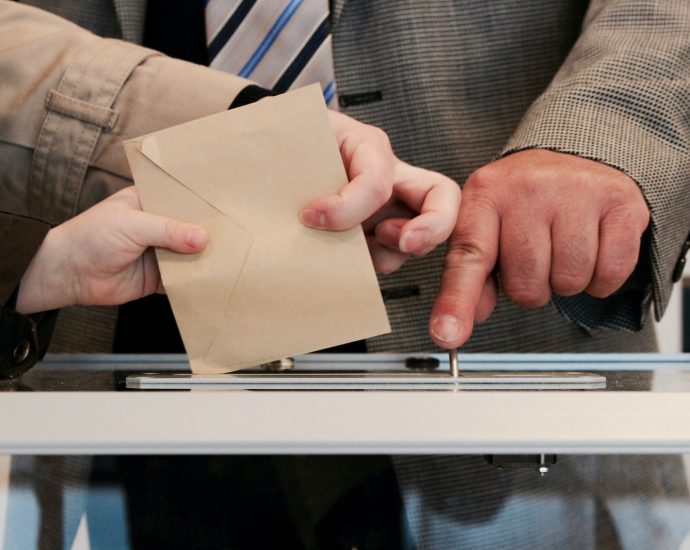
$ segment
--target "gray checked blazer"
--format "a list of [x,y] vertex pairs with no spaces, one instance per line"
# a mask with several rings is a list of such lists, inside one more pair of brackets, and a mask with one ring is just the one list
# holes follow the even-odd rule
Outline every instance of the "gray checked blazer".
[[[408,162],[441,172],[461,183],[475,169],[502,154],[537,147],[581,155],[622,169],[639,184],[651,208],[652,220],[636,282],[605,301],[582,296],[554,299],[553,305],[527,312],[502,299],[490,320],[478,327],[464,351],[503,352],[651,351],[655,345],[651,323],[645,323],[653,305],[657,318],[663,313],[672,286],[673,272],[683,254],[690,226],[690,4],[684,1],[574,0],[504,0],[496,3],[480,0],[335,0],[332,5],[335,69],[342,112],[387,130],[397,154]],[[427,333],[427,322],[443,264],[443,249],[424,258],[411,261],[400,272],[380,279],[394,332],[368,341],[369,351],[435,351]],[[25,2],[51,10],[101,35],[139,42],[143,31],[145,0],[33,0]]]
[[[397,154],[408,162],[445,173],[460,183],[478,167],[505,153],[537,147],[577,154],[623,169],[639,184],[650,207],[652,219],[636,279],[607,301],[578,296],[527,312],[502,299],[490,320],[477,328],[464,351],[519,352],[652,351],[655,345],[653,329],[647,321],[653,304],[657,317],[663,313],[690,229],[690,4],[685,0],[375,0],[333,0],[332,15],[336,77],[342,112],[387,130]],[[456,523],[464,530],[471,517],[462,515],[465,508],[489,510],[480,520],[497,547],[514,547],[516,526],[532,525],[525,517],[499,531],[492,516],[509,492],[532,491],[534,483],[520,473],[495,476],[478,457],[395,457],[395,463],[413,530],[420,548],[458,547],[457,531],[447,528]],[[427,320],[443,264],[442,249],[380,280],[394,331],[368,342],[369,351],[418,351],[435,349],[427,335]],[[548,497],[581,489],[609,505],[605,491],[615,495],[625,475],[636,490],[655,496],[668,491],[670,472],[685,496],[688,492],[678,459],[565,457],[560,463],[566,484]],[[141,42],[145,0],[33,0],[27,2],[57,13],[103,36]],[[91,310],[65,315],[53,341],[61,351],[106,351],[113,312]],[[577,534],[584,531],[569,506],[565,526]],[[653,515],[647,508],[630,515],[636,527]],[[543,500],[545,512],[559,500]],[[122,186],[128,183],[126,175],[119,174]],[[663,538],[657,528],[654,544]],[[579,511],[591,517],[585,504]],[[540,511],[534,523],[545,521]],[[0,123],[0,148],[4,129]]]

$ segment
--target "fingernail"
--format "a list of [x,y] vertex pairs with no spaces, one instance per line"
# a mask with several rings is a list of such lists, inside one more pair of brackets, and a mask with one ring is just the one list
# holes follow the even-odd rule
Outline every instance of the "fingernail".
[[438,340],[442,342],[451,342],[457,339],[459,332],[459,323],[456,317],[449,315],[443,315],[435,320],[431,328],[432,335]]
[[399,241],[399,247],[402,252],[408,253],[420,250],[426,242],[426,231],[417,229],[403,233]]
[[187,236],[186,243],[189,247],[193,249],[197,249],[204,245],[207,239],[207,232],[203,229],[193,229],[189,231]]
[[300,214],[300,218],[303,224],[308,226],[317,228],[321,228],[325,226],[325,215],[321,211],[312,209],[303,210]]

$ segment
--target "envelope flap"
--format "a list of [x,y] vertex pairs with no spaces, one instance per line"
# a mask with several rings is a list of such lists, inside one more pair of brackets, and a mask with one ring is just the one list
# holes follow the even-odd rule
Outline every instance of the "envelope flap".
[[[245,227],[278,226],[284,223],[295,223],[300,210],[305,203],[316,196],[336,192],[348,182],[336,142],[329,124],[319,86],[315,85],[292,92],[289,96],[270,97],[248,106],[210,116],[161,131],[143,138],[141,148],[144,155],[186,186]],[[309,158],[300,164],[306,150],[310,152]],[[281,120],[281,130],[276,132],[276,120]]]
[[209,233],[209,243],[201,253],[191,255],[180,254],[164,249],[157,249],[156,253],[162,280],[172,306],[190,360],[194,362],[203,358],[215,339],[215,332],[207,326],[222,326],[225,309],[239,281],[254,240],[253,236],[226,215],[192,192],[143,154],[140,148],[140,143],[135,140],[124,145],[143,207],[149,212],[203,225]]

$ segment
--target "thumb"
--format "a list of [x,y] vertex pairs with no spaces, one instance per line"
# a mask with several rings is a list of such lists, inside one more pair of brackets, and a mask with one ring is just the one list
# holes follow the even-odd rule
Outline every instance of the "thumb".
[[143,246],[151,246],[169,249],[176,252],[185,253],[194,253],[204,249],[209,239],[207,231],[198,225],[176,220],[163,216],[142,212],[138,219],[138,223],[133,226],[134,233],[133,238]]

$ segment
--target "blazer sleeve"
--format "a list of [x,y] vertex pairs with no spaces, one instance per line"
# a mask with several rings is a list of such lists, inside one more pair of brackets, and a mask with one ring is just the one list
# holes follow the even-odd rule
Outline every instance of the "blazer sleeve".
[[0,212],[0,257],[4,259],[0,263],[0,378],[14,378],[28,369],[45,354],[57,312],[48,312],[43,315],[39,324],[29,316],[23,315],[14,310],[11,298],[32,258],[50,228],[46,222],[17,215]]
[[568,298],[554,298],[554,304],[568,317],[586,328],[641,329],[652,299],[657,320],[662,316],[689,245],[690,219],[690,3],[684,1],[598,0],[591,3],[579,38],[563,65],[543,94],[531,106],[504,150],[504,154],[531,148],[542,148],[574,154],[602,162],[622,170],[638,183],[650,208],[651,222],[636,275],[641,283],[630,282],[619,292],[604,301],[584,295]]
[[132,182],[122,144],[124,140],[225,110],[249,83],[241,78],[164,56],[157,52],[120,40],[101,38],[63,19],[42,10],[5,0],[0,0],[0,183],[0,209],[58,223],[72,216]]

